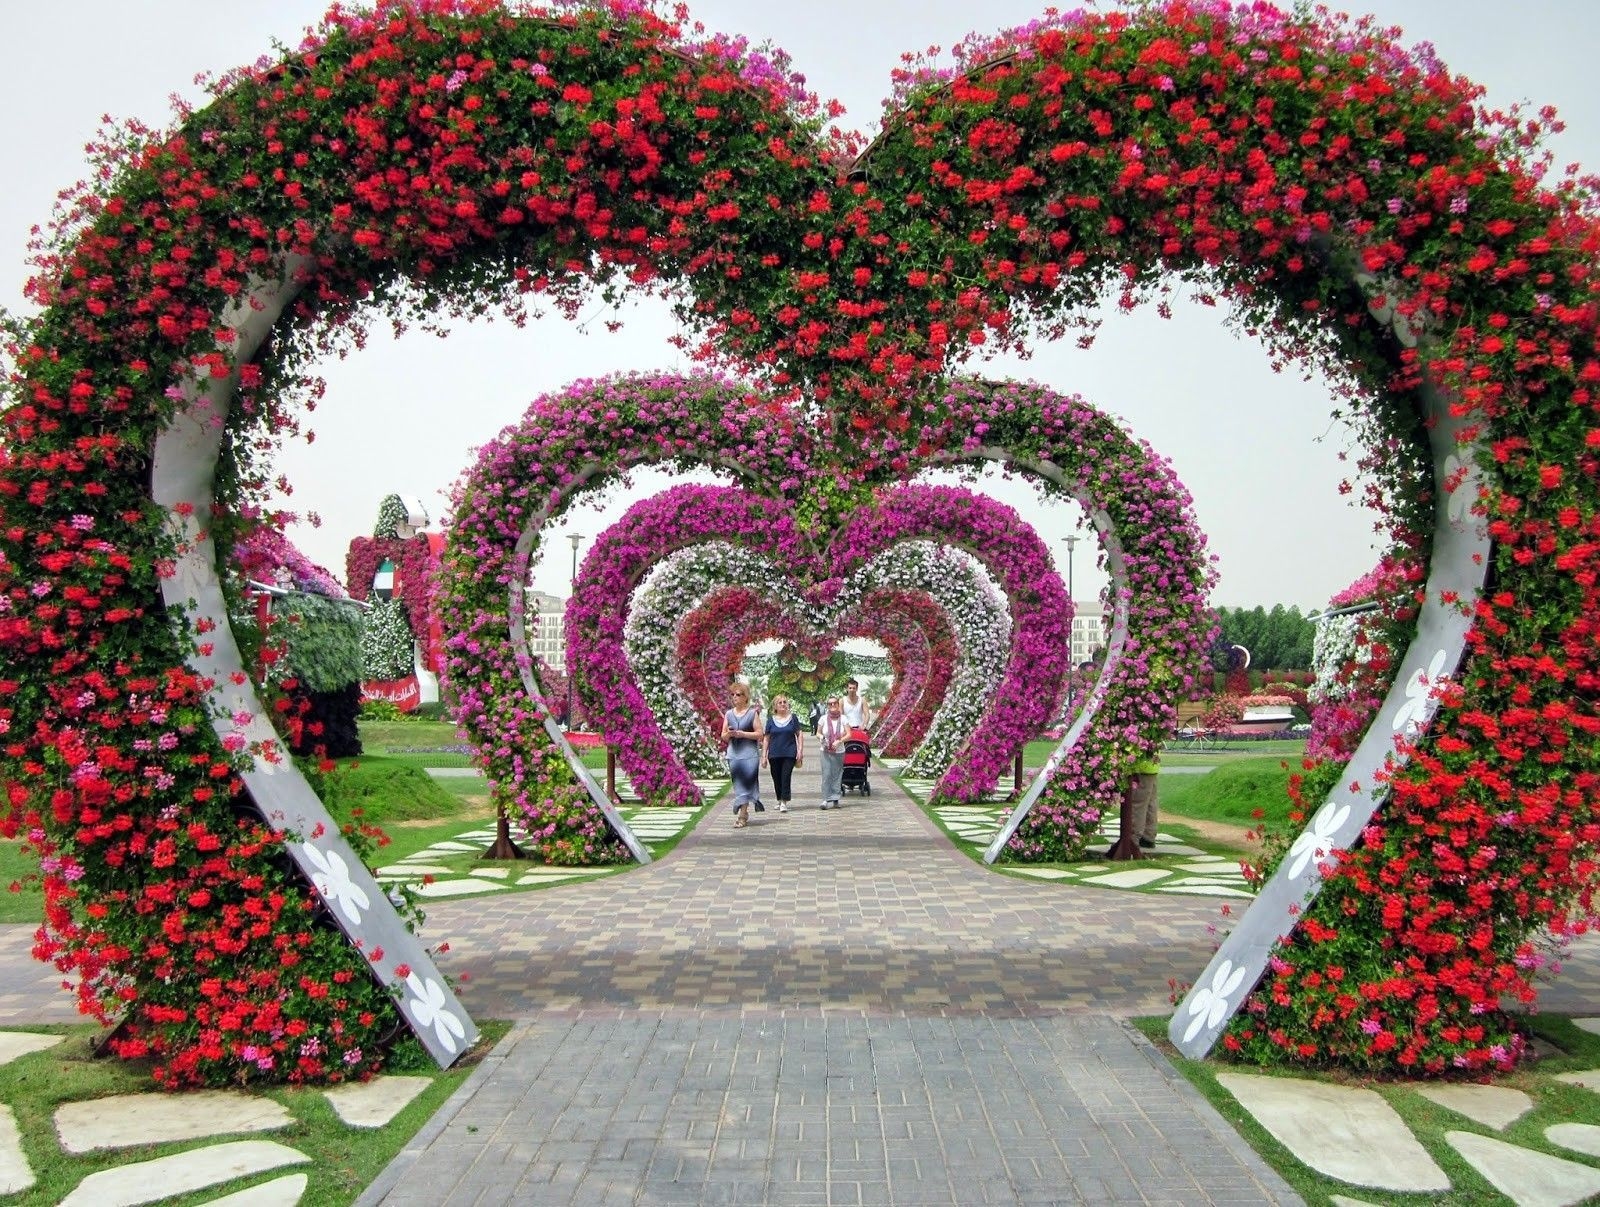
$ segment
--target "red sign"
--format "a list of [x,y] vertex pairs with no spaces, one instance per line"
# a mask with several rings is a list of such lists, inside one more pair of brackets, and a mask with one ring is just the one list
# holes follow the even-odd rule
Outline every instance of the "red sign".
[[421,689],[415,674],[399,680],[362,682],[362,702],[382,701],[392,703],[402,712],[411,712],[421,703]]

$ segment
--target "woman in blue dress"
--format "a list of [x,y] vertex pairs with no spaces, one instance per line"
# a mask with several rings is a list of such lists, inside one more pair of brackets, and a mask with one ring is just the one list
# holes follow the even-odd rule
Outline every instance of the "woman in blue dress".
[[735,828],[744,828],[748,823],[751,804],[757,800],[759,793],[759,771],[763,735],[760,707],[752,704],[748,686],[736,681],[730,687],[731,707],[724,712],[722,737],[728,743],[727,754],[734,792]]

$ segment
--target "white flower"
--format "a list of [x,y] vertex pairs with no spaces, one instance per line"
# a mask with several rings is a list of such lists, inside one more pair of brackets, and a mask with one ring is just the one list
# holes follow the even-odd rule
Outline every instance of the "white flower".
[[1392,723],[1393,732],[1410,739],[1422,728],[1424,715],[1434,690],[1442,680],[1446,651],[1441,649],[1435,653],[1426,670],[1419,669],[1412,674],[1405,687],[1405,699],[1396,711]]
[[1231,1013],[1228,999],[1239,987],[1244,978],[1246,970],[1244,966],[1234,967],[1231,960],[1224,960],[1217,968],[1209,984],[1196,990],[1189,999],[1187,1010],[1191,1019],[1182,1041],[1188,1043],[1203,1029],[1214,1029]]
[[414,996],[405,1003],[419,1030],[432,1027],[439,1044],[448,1052],[454,1055],[466,1033],[463,1023],[450,1011],[443,1009],[445,998],[443,986],[432,978],[423,978],[413,971],[406,979],[406,986]]
[[322,851],[307,842],[301,848],[306,859],[317,869],[311,876],[313,885],[326,902],[336,907],[352,925],[360,925],[363,910],[370,907],[370,899],[365,891],[350,881],[350,866],[336,850]]
[[1310,864],[1333,849],[1332,836],[1343,826],[1351,811],[1351,804],[1329,801],[1314,816],[1309,827],[1296,838],[1288,853],[1289,866],[1288,877],[1292,880],[1297,879]]

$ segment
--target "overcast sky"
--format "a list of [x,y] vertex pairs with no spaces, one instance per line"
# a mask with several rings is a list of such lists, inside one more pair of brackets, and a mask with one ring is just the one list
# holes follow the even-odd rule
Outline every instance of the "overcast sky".
[[[1175,463],[1220,560],[1219,604],[1319,606],[1374,563],[1372,517],[1351,508],[1338,494],[1345,434],[1329,422],[1330,398],[1322,383],[1272,373],[1265,352],[1226,331],[1215,312],[1180,304],[1171,322],[1149,313],[1109,318],[1091,351],[1067,344],[1044,348],[1027,364],[998,361],[983,371],[1034,379],[1116,414]],[[341,574],[349,538],[369,533],[383,495],[416,495],[439,517],[451,483],[472,461],[472,449],[518,418],[532,398],[579,378],[620,370],[691,370],[668,341],[673,329],[663,306],[644,303],[617,316],[598,312],[580,331],[556,318],[518,332],[505,322],[458,329],[445,341],[426,334],[375,338],[361,355],[323,367],[330,390],[315,418],[315,446],[287,449],[279,464],[297,488],[291,504],[321,517],[322,527],[299,526],[291,534],[309,556]],[[164,124],[173,92],[198,101],[197,72],[218,72],[273,52],[273,40],[293,45],[326,5],[308,0],[59,0],[6,6],[0,25],[0,161],[8,166],[0,200],[0,305],[21,310],[28,229],[47,220],[57,191],[84,175],[83,147],[105,114]],[[1554,104],[1570,129],[1555,142],[1559,158],[1600,172],[1600,93],[1593,81],[1600,50],[1600,6],[1584,0],[1372,0],[1364,9],[1403,29],[1405,42],[1431,41],[1450,68],[1486,86],[1492,103]],[[1024,0],[810,0],[802,4],[702,0],[690,9],[707,27],[787,49],[815,92],[844,102],[847,126],[874,128],[899,51],[948,46],[970,31],[977,11],[985,31],[1020,24],[1044,11]],[[630,495],[617,490],[603,511],[578,510],[552,528],[552,554],[538,570],[537,586],[564,596],[571,564],[566,532],[594,536],[634,499],[669,480],[640,475]],[[996,481],[992,494],[1023,507],[1066,567],[1062,538],[1080,518],[1066,506],[1036,507],[1027,488]],[[1082,545],[1075,556],[1075,595],[1085,599],[1101,581]],[[608,334],[605,319],[623,317],[622,332]]]

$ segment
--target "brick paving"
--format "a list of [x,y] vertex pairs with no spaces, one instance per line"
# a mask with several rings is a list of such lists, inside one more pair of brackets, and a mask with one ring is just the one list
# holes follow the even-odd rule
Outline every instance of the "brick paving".
[[[1005,877],[958,854],[882,771],[873,772],[874,796],[825,813],[816,810],[816,771],[797,775],[795,806],[735,830],[727,808],[716,810],[664,860],[626,875],[521,894],[429,903],[426,938],[451,942],[442,967],[467,979],[462,998],[477,1017],[517,1019],[511,1032],[360,1200],[364,1204],[726,1204],[1294,1203],[1300,1201],[1126,1019],[1168,1010],[1169,980],[1195,976],[1212,949],[1207,925],[1226,922],[1216,900],[1123,893]],[[29,959],[32,927],[0,926],[0,1024],[74,1018],[56,972]],[[1562,977],[1544,993],[1544,1008],[1591,1012],[1600,998],[1600,942],[1587,940],[1567,956]]]

